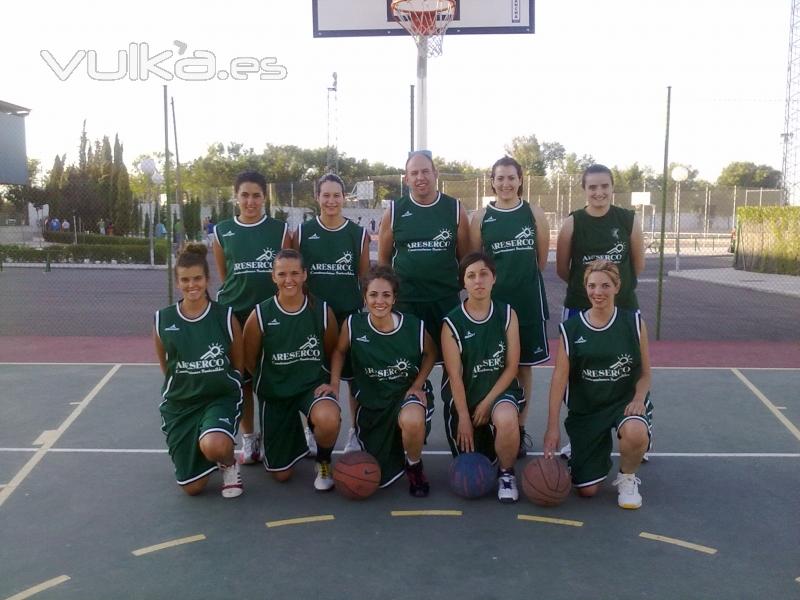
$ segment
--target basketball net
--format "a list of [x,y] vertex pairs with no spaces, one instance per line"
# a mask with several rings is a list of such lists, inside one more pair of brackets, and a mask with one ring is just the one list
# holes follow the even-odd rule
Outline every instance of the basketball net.
[[427,49],[427,57],[441,56],[442,52],[443,37],[454,16],[456,5],[455,0],[392,0],[391,8],[400,25],[413,36],[418,47],[423,48],[423,43]]

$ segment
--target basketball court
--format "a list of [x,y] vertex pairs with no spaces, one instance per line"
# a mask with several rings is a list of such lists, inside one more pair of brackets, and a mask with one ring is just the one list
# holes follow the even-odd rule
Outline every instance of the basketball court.
[[[533,593],[548,598],[800,597],[797,506],[800,484],[796,476],[800,454],[800,369],[655,368],[653,382],[655,410],[655,451],[640,472],[644,505],[638,512],[618,509],[615,490],[607,483],[600,496],[587,501],[572,494],[559,508],[541,508],[522,499],[515,505],[502,505],[491,495],[479,500],[464,501],[447,488],[449,462],[439,401],[424,459],[433,490],[427,499],[411,498],[404,479],[363,502],[348,501],[336,493],[313,492],[313,460],[302,461],[289,484],[276,484],[259,465],[241,467],[246,491],[240,499],[222,499],[216,474],[203,496],[188,498],[175,486],[157,412],[161,375],[156,364],[4,364],[0,365],[1,411],[6,447],[0,449],[0,528],[3,532],[0,598],[225,597],[232,593],[252,597],[514,598]],[[538,453],[544,428],[543,406],[549,383],[550,367],[535,370],[535,402],[528,428]],[[346,428],[336,446],[343,447]]]

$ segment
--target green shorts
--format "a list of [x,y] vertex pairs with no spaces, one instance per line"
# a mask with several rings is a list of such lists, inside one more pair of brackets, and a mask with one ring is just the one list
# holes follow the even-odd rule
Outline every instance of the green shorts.
[[571,453],[569,464],[573,484],[577,487],[586,487],[600,482],[606,478],[612,466],[611,455],[613,444],[611,436],[612,430],[616,430],[619,438],[619,429],[628,420],[640,420],[648,427],[648,434],[652,436],[651,425],[653,407],[648,393],[645,403],[646,412],[644,416],[625,416],[624,411],[628,402],[613,405],[595,413],[584,415],[569,414],[565,421],[565,428],[570,439]]
[[381,470],[381,487],[387,487],[403,475],[405,466],[405,453],[402,442],[402,435],[398,422],[399,415],[402,408],[408,404],[417,404],[425,408],[426,441],[430,431],[434,402],[431,385],[427,381],[424,389],[426,394],[425,404],[416,398],[411,396],[397,401],[382,409],[372,409],[359,405],[356,414],[356,435],[365,451],[372,455],[379,463]]
[[416,316],[423,321],[425,329],[432,338],[437,349],[437,364],[442,364],[441,341],[441,334],[443,319],[452,309],[459,305],[460,300],[458,294],[452,297],[428,302],[412,302],[398,301],[394,308],[398,311]]
[[330,400],[336,403],[336,399],[330,396],[314,396],[314,387],[305,392],[286,398],[259,398],[260,420],[264,443],[264,465],[267,471],[281,471],[289,469],[299,460],[308,455],[308,448],[305,437],[304,428],[299,412],[303,413],[309,421],[309,425],[313,430],[313,423],[309,417],[313,406],[321,400]]
[[[457,443],[459,416],[448,385],[441,391],[445,404],[445,433],[453,458],[461,453]],[[489,422],[482,426],[473,428],[473,436],[475,451],[484,454],[493,462],[496,460],[494,429],[490,418]],[[526,401],[520,390],[507,390],[495,399],[492,409],[492,415],[496,407],[502,403],[508,403],[514,406],[517,412],[521,411]],[[473,416],[475,407],[471,407],[469,413]]]
[[530,366],[539,364],[547,361],[550,357],[549,348],[546,330],[546,321],[538,322],[519,326],[520,348],[520,355],[519,366]]
[[206,459],[199,447],[199,440],[205,435],[212,432],[219,432],[228,435],[235,444],[242,407],[242,396],[233,396],[198,402],[187,406],[177,405],[164,401],[159,408],[162,418],[162,430],[166,436],[167,446],[175,468],[175,476],[179,485],[186,485],[203,477],[217,469],[217,464]]

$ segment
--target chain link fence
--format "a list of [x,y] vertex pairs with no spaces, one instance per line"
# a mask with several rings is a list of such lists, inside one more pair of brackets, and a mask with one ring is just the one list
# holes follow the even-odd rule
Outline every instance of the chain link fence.
[[[153,312],[171,302],[166,256],[187,238],[209,242],[208,225],[233,215],[236,207],[229,188],[210,188],[167,209],[164,197],[133,198],[125,232],[116,229],[105,208],[77,198],[69,203],[69,212],[49,214],[47,206],[21,213],[4,204],[0,211],[0,336],[18,335],[89,336],[149,335]],[[798,332],[782,326],[773,314],[800,314],[800,277],[778,278],[765,288],[753,280],[757,276],[732,268],[737,207],[778,206],[783,202],[781,190],[728,188],[669,184],[664,218],[666,274],[663,299],[663,339],[722,339],[797,340]],[[551,230],[551,263],[544,276],[552,316],[558,315],[566,285],[556,277],[553,261],[556,235],[566,216],[584,205],[579,176],[541,177],[524,176],[523,198],[545,209]],[[401,175],[388,175],[346,181],[347,201],[344,214],[373,233],[372,255],[376,258],[377,232],[386,202],[401,195],[404,189]],[[641,220],[646,246],[646,266],[637,291],[647,321],[655,322],[661,226],[661,190],[653,187],[649,192],[650,204],[633,206]],[[312,180],[270,183],[266,200],[271,214],[288,221],[291,228],[317,214]],[[441,173],[438,189],[459,199],[470,213],[493,198],[489,174],[466,175]],[[735,328],[722,328],[701,317],[709,310],[747,315]],[[642,197],[621,189],[614,194],[614,204],[627,208]],[[213,272],[212,291],[221,283]]]

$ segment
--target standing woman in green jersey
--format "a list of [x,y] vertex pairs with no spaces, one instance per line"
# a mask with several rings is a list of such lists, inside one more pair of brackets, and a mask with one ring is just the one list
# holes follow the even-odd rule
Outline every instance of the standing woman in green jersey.
[[545,458],[553,459],[559,444],[559,426],[561,403],[565,403],[569,411],[564,425],[571,442],[570,470],[573,483],[581,496],[590,497],[596,494],[611,468],[612,430],[616,430],[620,454],[619,473],[612,485],[618,486],[618,506],[628,509],[640,508],[642,500],[638,487],[641,482],[635,475],[650,444],[652,408],[649,396],[651,379],[647,331],[638,310],[627,310],[617,307],[615,302],[622,285],[618,266],[609,261],[598,260],[590,263],[584,271],[584,289],[591,304],[590,308],[577,314],[560,325],[561,340],[552,377],[549,399],[549,415],[543,446]]
[[275,258],[272,276],[277,288],[276,295],[256,305],[245,325],[245,364],[255,377],[255,391],[259,402],[262,431],[264,435],[264,466],[279,482],[291,478],[293,465],[309,453],[300,412],[306,417],[315,437],[317,448],[315,489],[322,492],[332,489],[334,484],[330,464],[332,452],[338,435],[341,418],[335,393],[318,394],[314,391],[327,379],[326,366],[337,340],[338,331],[334,314],[325,301],[309,296],[306,290],[307,273],[300,253],[293,249],[284,249]]
[[521,199],[523,180],[522,166],[515,160],[507,156],[496,161],[492,168],[491,183],[496,199],[472,215],[470,230],[470,238],[473,251],[483,251],[495,260],[497,267],[497,282],[493,291],[493,297],[512,306],[519,319],[520,352],[518,378],[524,390],[526,401],[523,405],[519,421],[520,441],[518,456],[522,458],[530,447],[530,439],[524,430],[532,394],[532,366],[545,362],[550,358],[546,329],[549,312],[542,274],[547,264],[550,240],[549,224],[541,207],[532,205]]
[[620,308],[638,309],[638,302],[635,292],[638,277],[645,267],[644,249],[641,226],[634,211],[613,206],[613,174],[605,165],[595,164],[587,167],[582,176],[581,185],[584,191],[586,207],[572,212],[564,221],[557,239],[556,264],[558,276],[568,284],[564,307],[563,320],[592,306],[583,286],[584,270],[589,263],[598,259],[610,261],[618,266],[621,278],[621,286],[616,303]]
[[454,457],[463,452],[480,452],[498,463],[498,500],[504,503],[515,503],[519,497],[514,470],[519,445],[519,416],[525,397],[517,379],[520,350],[518,323],[515,311],[506,303],[493,300],[492,295],[496,280],[496,265],[487,254],[476,252],[466,256],[460,263],[460,280],[468,298],[445,317],[441,335],[441,341],[447,375],[443,383],[446,435]]
[[[308,287],[311,295],[326,301],[333,310],[340,328],[347,317],[362,308],[363,300],[360,288],[360,280],[366,276],[370,268],[369,239],[365,229],[342,216],[345,197],[344,183],[338,175],[330,173],[321,177],[316,184],[316,196],[320,209],[320,215],[314,220],[299,224],[293,243],[295,249],[299,250],[308,269]],[[355,432],[355,414],[357,405],[351,388],[349,396],[352,422],[344,452],[361,450]],[[348,382],[352,380],[352,371],[348,356],[341,378]]]
[[[216,224],[213,248],[217,269],[223,283],[218,292],[217,301],[232,307],[239,322],[242,327],[256,304],[274,295],[276,288],[271,276],[274,256],[283,248],[289,247],[291,243],[286,224],[264,214],[264,207],[267,183],[263,175],[254,171],[245,171],[238,175],[233,186],[240,215]],[[261,446],[260,439],[253,426],[254,410],[251,375],[245,372],[244,405],[242,423],[242,449],[238,459],[244,464],[251,464],[261,459]]]
[[371,269],[363,284],[367,312],[351,314],[344,323],[332,360],[330,385],[320,385],[317,394],[329,394],[338,389],[346,355],[350,352],[358,407],[356,415],[356,433],[363,448],[377,459],[381,469],[381,488],[390,485],[405,473],[409,482],[409,493],[416,498],[429,495],[429,485],[422,463],[422,448],[429,430],[433,406],[433,397],[430,383],[427,379],[435,363],[436,349],[421,320],[413,315],[393,311],[401,282],[392,270],[385,266],[377,266]]
[[233,455],[242,404],[241,374],[243,370],[243,350],[241,329],[230,308],[211,301],[207,292],[209,277],[206,245],[189,243],[176,259],[175,279],[183,298],[176,304],[160,310],[155,313],[154,338],[156,351],[165,380],[162,389],[163,401],[160,406],[162,424],[178,483],[189,496],[199,494],[206,486],[210,473],[219,468],[223,477],[222,496],[228,498],[238,497],[243,491],[238,464]]

